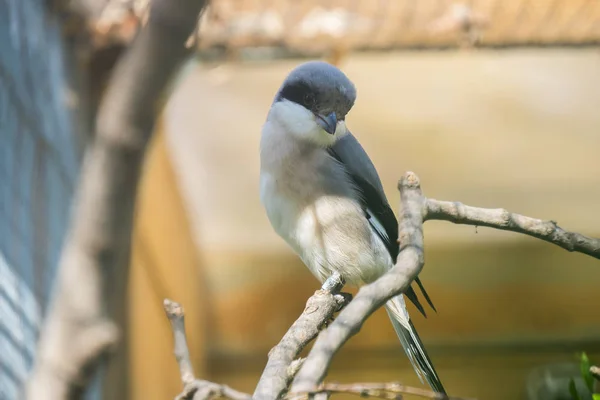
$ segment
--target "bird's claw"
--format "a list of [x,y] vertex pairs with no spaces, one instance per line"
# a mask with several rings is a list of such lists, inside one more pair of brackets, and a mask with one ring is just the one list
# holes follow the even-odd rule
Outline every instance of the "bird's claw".
[[334,298],[338,306],[336,310],[336,312],[338,312],[342,310],[347,304],[349,304],[353,297],[352,295],[353,294],[340,292],[334,295]]
[[[340,292],[346,282],[339,272],[335,272],[322,284],[321,291],[331,294],[332,293],[337,306],[335,312],[341,311],[352,299],[352,295],[349,293],[344,293]],[[334,320],[334,316],[332,314],[325,323],[325,326],[328,326]]]
[[[353,298],[352,294],[348,293],[339,293],[334,295],[334,300],[336,301],[337,305],[335,312],[338,312],[342,310],[352,299]],[[332,314],[325,323],[325,326],[329,326],[329,324],[333,322],[335,318]]]

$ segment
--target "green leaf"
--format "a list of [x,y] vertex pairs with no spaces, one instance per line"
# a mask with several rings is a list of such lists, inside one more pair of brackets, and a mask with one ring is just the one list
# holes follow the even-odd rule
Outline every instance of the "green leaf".
[[578,393],[576,388],[575,381],[571,378],[569,385],[569,391],[573,400],[581,400],[581,398]]
[[581,359],[580,364],[581,374],[590,392],[593,392],[594,379],[591,374],[590,371],[591,364],[587,355],[584,351],[581,355]]
[[600,393],[597,393],[595,394],[592,395],[593,400],[600,400]]

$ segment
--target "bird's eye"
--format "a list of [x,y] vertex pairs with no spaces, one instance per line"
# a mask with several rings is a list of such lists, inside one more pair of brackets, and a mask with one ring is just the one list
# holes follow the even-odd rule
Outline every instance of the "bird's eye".
[[315,102],[315,98],[313,94],[312,93],[308,93],[304,95],[304,104],[307,106],[313,106]]

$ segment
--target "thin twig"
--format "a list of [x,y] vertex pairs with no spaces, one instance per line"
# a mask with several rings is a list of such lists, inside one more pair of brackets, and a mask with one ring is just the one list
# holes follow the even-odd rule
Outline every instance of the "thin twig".
[[125,304],[133,214],[138,184],[147,145],[151,138],[162,95],[179,67],[190,53],[184,47],[185,41],[195,25],[204,0],[152,0],[152,17],[117,63],[97,116],[95,138],[88,152],[81,172],[74,211],[59,265],[55,295],[42,331],[34,369],[28,384],[26,398],[38,400],[50,399],[55,400],[81,398],[88,380],[102,359],[109,361],[105,379],[104,398],[120,398],[123,394],[123,371],[117,370],[126,363],[113,362],[115,357],[101,357],[118,342],[119,328],[125,318]]
[[306,398],[310,398],[310,396],[322,393],[326,393],[329,395],[337,393],[348,393],[357,395],[363,397],[372,397],[386,399],[402,399],[404,395],[411,395],[418,396],[423,398],[439,400],[469,400],[465,398],[449,397],[443,394],[434,392],[430,390],[408,386],[395,382],[387,383],[354,383],[350,384],[328,383],[321,384],[316,391],[305,393],[294,393],[287,397],[291,400],[298,400]]
[[331,325],[319,335],[312,349],[295,379],[292,388],[292,392],[313,392],[325,376],[333,356],[349,338],[358,332],[367,318],[387,301],[394,296],[406,290],[423,267],[423,250],[422,213],[424,198],[421,192],[419,179],[413,172],[407,172],[398,184],[401,198],[401,210],[399,218],[399,242],[401,246],[395,267],[374,282],[361,288],[355,298],[341,312]]
[[175,397],[175,400],[210,400],[218,398],[223,398],[231,400],[252,400],[251,395],[237,391],[228,386],[219,384],[213,382],[202,380],[194,380],[194,381],[186,385],[182,393]]
[[185,331],[184,309],[180,304],[168,299],[164,299],[163,304],[167,316],[170,322],[173,333],[174,343],[174,354],[179,366],[181,379],[184,386],[182,393],[177,396],[175,400],[200,400],[211,399],[220,397],[235,400],[251,400],[251,395],[237,391],[227,386],[203,380],[196,379],[193,369]]
[[556,221],[545,221],[513,213],[503,209],[490,209],[468,206],[458,202],[440,201],[428,198],[425,203],[424,216],[424,221],[431,220],[444,220],[459,224],[465,224],[479,226],[483,226],[525,234],[554,244],[572,252],[581,252],[600,260],[600,239],[588,237],[578,233],[566,231],[557,225]]
[[343,282],[340,275],[336,273],[326,280],[321,289],[317,291],[308,300],[304,311],[289,329],[278,344],[269,352],[268,361],[253,395],[254,399],[267,400],[280,398],[287,389],[294,376],[299,369],[300,365],[293,365],[299,362],[294,360],[302,350],[319,332],[326,323],[340,307],[345,299],[337,295],[343,286]]
[[183,308],[180,304],[166,298],[163,302],[164,309],[171,324],[174,340],[174,354],[179,366],[181,379],[184,386],[190,384],[195,380],[195,376],[189,353],[185,331],[184,312]]

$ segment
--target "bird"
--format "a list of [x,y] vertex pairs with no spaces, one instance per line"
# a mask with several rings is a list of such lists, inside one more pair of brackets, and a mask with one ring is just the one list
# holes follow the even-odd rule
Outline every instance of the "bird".
[[[399,250],[397,220],[388,202],[379,175],[367,153],[346,125],[346,117],[354,105],[357,93],[355,85],[339,68],[326,62],[314,60],[302,63],[291,70],[276,93],[262,128],[260,142],[260,200],[273,229],[291,248],[319,281],[323,282],[336,272],[350,285],[359,286],[373,282],[394,266]],[[434,391],[445,394],[445,389],[407,311],[404,295],[412,302],[422,314],[427,315],[414,290],[411,286],[405,293],[394,297],[386,303],[385,308],[407,356],[422,383],[424,378]],[[430,307],[436,309],[418,277],[415,281]]]

